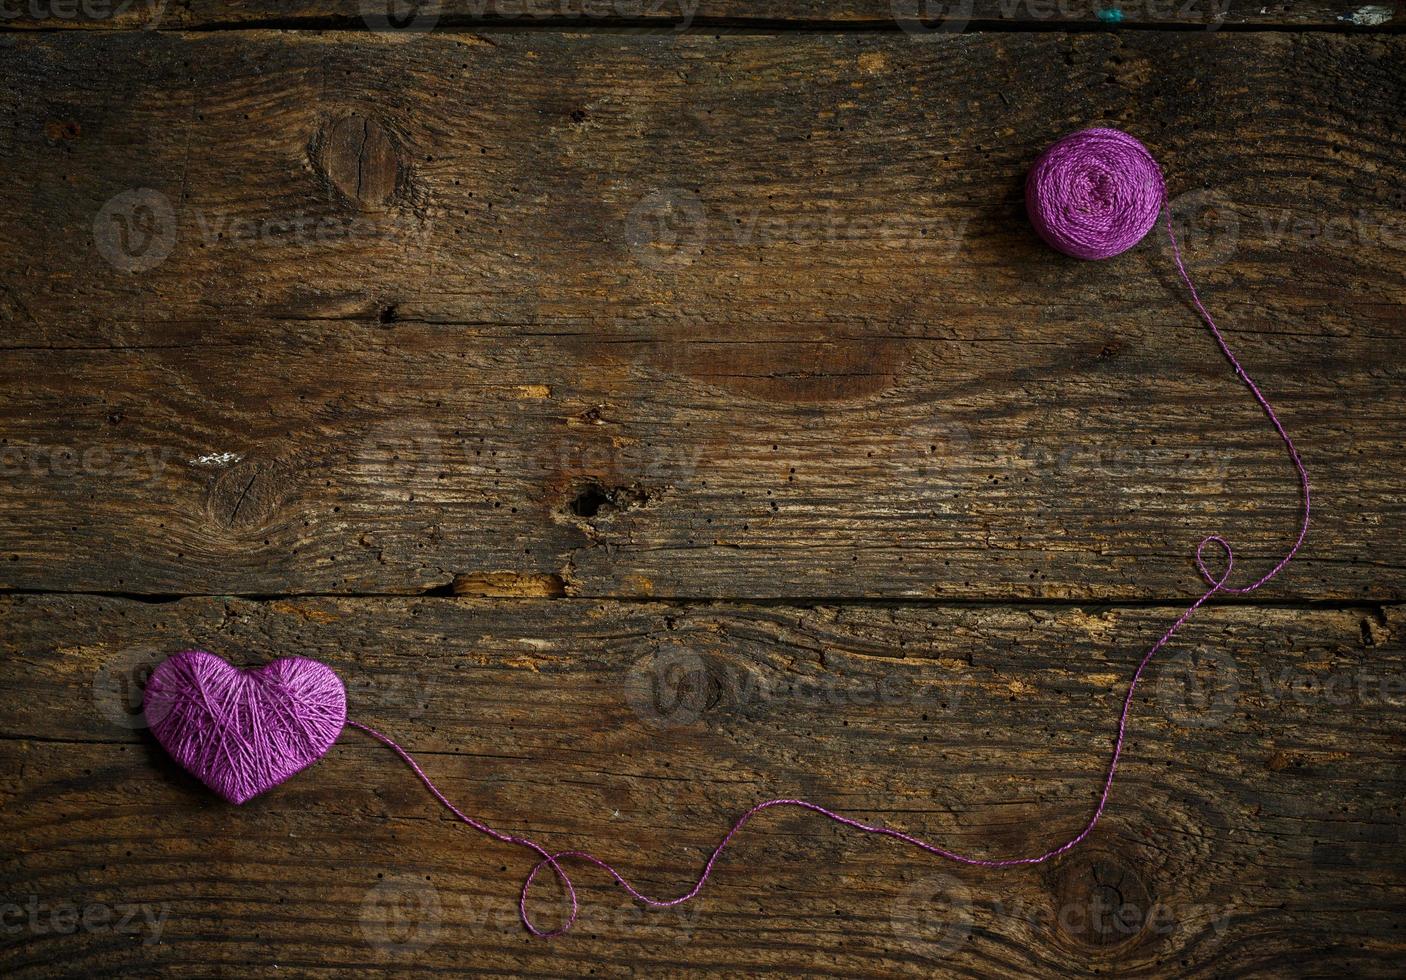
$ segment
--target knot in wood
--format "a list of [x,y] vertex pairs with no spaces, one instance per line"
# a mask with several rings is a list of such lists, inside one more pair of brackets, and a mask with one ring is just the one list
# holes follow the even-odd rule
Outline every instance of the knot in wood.
[[320,141],[320,164],[331,184],[344,196],[363,210],[378,210],[385,207],[395,192],[400,168],[395,145],[386,129],[376,120],[354,114],[336,121],[326,129]]
[[1124,860],[1106,852],[1091,851],[1086,853],[1075,852],[1064,866],[1056,884],[1056,926],[1059,931],[1083,947],[1104,950],[1130,943],[1143,934],[1154,913],[1154,896],[1142,877]]

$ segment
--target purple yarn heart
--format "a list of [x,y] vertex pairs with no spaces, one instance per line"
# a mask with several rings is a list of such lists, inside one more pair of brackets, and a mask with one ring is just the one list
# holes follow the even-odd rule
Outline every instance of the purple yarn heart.
[[214,654],[194,649],[173,655],[155,668],[145,688],[143,710],[154,736],[178,763],[231,803],[240,804],[279,784],[322,757],[338,737],[347,719],[345,686],[335,672],[324,664],[301,657],[281,658],[255,670],[239,670]]

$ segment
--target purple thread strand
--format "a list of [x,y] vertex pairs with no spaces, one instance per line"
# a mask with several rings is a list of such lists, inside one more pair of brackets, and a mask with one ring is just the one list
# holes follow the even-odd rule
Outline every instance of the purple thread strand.
[[[611,864],[589,852],[576,850],[551,851],[532,839],[499,831],[465,814],[449,801],[406,750],[382,733],[352,720],[347,723],[385,744],[406,762],[438,801],[460,821],[497,841],[527,847],[542,858],[525,877],[519,896],[519,914],[526,928],[537,937],[553,937],[567,932],[578,918],[579,904],[573,883],[560,862],[573,859],[602,869],[635,900],[657,909],[675,906],[693,899],[703,890],[725,848],[755,815],[773,807],[790,806],[810,811],[853,830],[892,838],[944,859],[971,866],[999,869],[1047,862],[1075,848],[1093,832],[1107,808],[1124,745],[1135,691],[1149,663],[1198,609],[1219,592],[1240,595],[1257,590],[1278,575],[1300,550],[1310,526],[1311,490],[1307,470],[1293,442],[1269,401],[1241,364],[1201,300],[1186,269],[1174,231],[1160,168],[1139,141],[1117,130],[1095,129],[1073,134],[1050,147],[1032,169],[1026,188],[1032,223],[1040,235],[1056,249],[1083,259],[1108,258],[1136,245],[1154,225],[1159,212],[1165,213],[1167,231],[1178,272],[1196,309],[1220,349],[1279,434],[1298,473],[1302,495],[1302,521],[1292,547],[1268,572],[1247,587],[1228,586],[1235,563],[1234,552],[1225,537],[1212,533],[1197,543],[1195,565],[1208,586],[1146,651],[1132,675],[1122,705],[1112,753],[1097,805],[1081,831],[1065,842],[1035,856],[995,859],[967,856],[893,828],[862,822],[807,800],[790,798],[765,799],[742,814],[716,845],[691,889],[673,899],[656,899],[644,894]],[[537,928],[528,910],[529,893],[541,870],[550,866],[570,898],[571,911],[563,924],[551,931]],[[1224,553],[1225,571],[1218,577],[1208,569],[1203,551],[1213,543]]]

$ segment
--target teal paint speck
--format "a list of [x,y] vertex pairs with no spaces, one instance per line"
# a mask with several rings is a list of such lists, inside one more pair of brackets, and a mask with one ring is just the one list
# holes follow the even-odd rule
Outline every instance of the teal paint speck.
[[1122,23],[1124,16],[1123,10],[1116,8],[1109,8],[1107,9],[1099,9],[1096,13],[1097,18],[1104,23]]

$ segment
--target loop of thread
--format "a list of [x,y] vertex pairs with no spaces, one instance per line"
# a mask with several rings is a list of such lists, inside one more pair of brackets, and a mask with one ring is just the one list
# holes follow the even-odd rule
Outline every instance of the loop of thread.
[[[1227,540],[1218,534],[1213,534],[1205,537],[1198,543],[1195,554],[1195,563],[1204,580],[1216,591],[1222,590],[1233,571],[1234,565],[1234,554],[1233,549]],[[1226,565],[1225,571],[1218,577],[1210,571],[1204,560],[1204,552],[1207,544],[1215,544],[1220,547],[1224,556]]]
[[[1263,576],[1245,587],[1228,585],[1236,561],[1230,542],[1217,533],[1206,536],[1197,546],[1194,564],[1209,588],[1185,609],[1146,652],[1131,677],[1121,709],[1113,750],[1097,805],[1081,830],[1068,840],[1037,855],[996,859],[963,855],[893,828],[861,822],[804,799],[780,798],[759,802],[740,816],[715,847],[691,888],[673,899],[657,899],[643,894],[609,862],[581,850],[550,851],[530,838],[501,832],[464,814],[447,799],[405,750],[377,730],[353,721],[347,722],[390,747],[412,768],[433,795],[460,821],[496,840],[529,848],[541,858],[525,878],[518,903],[524,926],[535,936],[548,937],[565,934],[577,920],[579,904],[573,883],[561,863],[570,859],[600,868],[636,901],[660,909],[689,901],[701,892],[725,849],[753,816],[773,807],[798,807],[857,831],[892,838],[939,857],[962,864],[987,868],[1002,868],[1043,863],[1070,851],[1090,835],[1106,810],[1126,738],[1126,730],[1136,688],[1149,662],[1202,605],[1218,593],[1243,594],[1255,591],[1277,576],[1299,551],[1309,528],[1311,495],[1308,473],[1294,444],[1266,397],[1240,364],[1200,298],[1186,270],[1173,228],[1161,171],[1149,152],[1135,138],[1114,129],[1092,129],[1070,135],[1050,147],[1033,166],[1026,187],[1031,220],[1040,236],[1053,247],[1072,256],[1088,259],[1110,258],[1138,244],[1155,223],[1159,212],[1166,215],[1166,228],[1177,268],[1195,307],[1222,352],[1269,419],[1286,448],[1298,474],[1302,496],[1302,518],[1297,537],[1287,553]],[[571,911],[562,925],[550,930],[538,928],[528,909],[529,895],[542,869],[550,867],[570,899]],[[1225,570],[1216,576],[1206,564],[1205,549],[1213,544],[1222,549]]]

